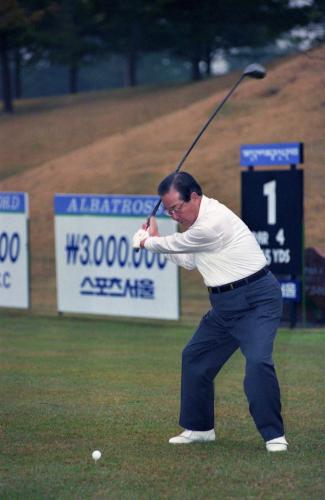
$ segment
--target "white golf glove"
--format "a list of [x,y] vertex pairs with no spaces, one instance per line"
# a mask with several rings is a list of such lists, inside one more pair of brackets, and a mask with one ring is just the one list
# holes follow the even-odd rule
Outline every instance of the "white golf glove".
[[140,248],[140,245],[141,241],[149,237],[149,233],[148,231],[143,229],[139,229],[134,235],[132,240],[132,244],[133,248]]

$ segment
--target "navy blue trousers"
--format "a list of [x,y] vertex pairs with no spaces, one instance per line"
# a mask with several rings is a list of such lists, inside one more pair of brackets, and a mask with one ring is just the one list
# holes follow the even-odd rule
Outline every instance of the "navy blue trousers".
[[258,430],[265,441],[284,435],[283,421],[281,415],[280,391],[272,357],[273,343],[280,320],[282,309],[282,299],[280,286],[274,275],[270,272],[256,281],[233,290],[217,294],[210,294],[211,309],[202,319],[194,335],[183,351],[182,360],[181,400],[180,425],[185,429],[204,431],[214,428],[214,379],[224,364],[239,347],[246,360],[244,388],[249,404],[249,409]]

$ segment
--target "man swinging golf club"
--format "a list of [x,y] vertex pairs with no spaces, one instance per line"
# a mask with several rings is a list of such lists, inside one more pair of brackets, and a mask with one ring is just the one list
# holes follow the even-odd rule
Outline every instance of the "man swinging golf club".
[[280,391],[272,357],[273,344],[280,319],[282,308],[282,298],[279,283],[266,266],[266,259],[255,238],[243,221],[224,205],[216,200],[203,195],[201,187],[191,175],[185,172],[175,172],[163,179],[158,188],[158,193],[166,210],[172,218],[183,226],[186,231],[166,236],[160,236],[155,218],[151,217],[150,224],[137,231],[133,238],[133,248],[145,248],[150,251],[164,253],[175,263],[190,270],[196,268],[201,273],[209,295],[211,309],[203,317],[196,331],[184,350],[182,356],[181,400],[179,424],[185,429],[181,434],[168,440],[173,444],[189,444],[195,442],[215,441],[214,420],[214,379],[227,360],[239,347],[246,360],[244,387],[249,404],[249,409],[257,428],[265,442],[267,451],[286,451],[288,444],[285,438],[281,412]]

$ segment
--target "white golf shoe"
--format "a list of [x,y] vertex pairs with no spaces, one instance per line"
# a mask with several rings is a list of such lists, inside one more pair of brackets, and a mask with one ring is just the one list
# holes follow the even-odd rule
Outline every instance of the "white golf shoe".
[[280,436],[282,437],[275,438],[266,442],[266,448],[268,452],[270,452],[287,451],[288,445],[287,440],[286,442],[285,436]]
[[169,443],[174,444],[190,444],[196,442],[208,442],[215,441],[215,433],[214,429],[206,431],[201,431],[187,430],[185,429],[180,435],[173,437],[169,439]]

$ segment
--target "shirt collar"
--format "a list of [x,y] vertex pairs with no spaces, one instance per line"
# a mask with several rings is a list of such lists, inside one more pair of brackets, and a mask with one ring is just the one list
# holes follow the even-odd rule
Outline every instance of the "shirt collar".
[[194,223],[194,224],[198,222],[200,218],[201,217],[202,217],[205,212],[206,211],[209,200],[209,198],[204,195],[202,195],[199,211],[197,218]]

